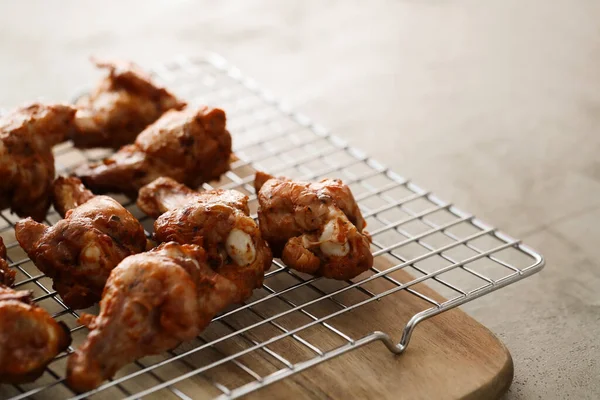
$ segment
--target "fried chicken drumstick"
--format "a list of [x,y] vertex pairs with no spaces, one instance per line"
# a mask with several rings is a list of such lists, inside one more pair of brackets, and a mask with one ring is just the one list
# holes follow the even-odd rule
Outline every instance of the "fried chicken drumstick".
[[0,118],[0,209],[10,207],[12,211],[21,217],[31,216],[35,220],[40,221],[44,219],[51,202],[51,188],[55,173],[54,158],[51,150],[52,146],[64,141],[72,128],[75,109],[67,105],[46,105],[35,103],[28,106],[16,109]]
[[91,329],[86,341],[68,360],[67,381],[70,387],[79,392],[91,390],[115,374],[118,369],[131,362],[146,355],[157,354],[175,347],[181,342],[193,339],[208,325],[213,317],[236,298],[238,289],[233,283],[210,268],[206,260],[206,254],[200,246],[178,244],[170,241],[150,251],[126,258],[112,271],[100,304],[100,314],[96,317],[84,314],[80,320]]
[[5,259],[7,251],[0,237],[0,282],[0,344],[0,382],[13,384],[33,381],[43,373],[45,367],[58,354],[66,349],[71,341],[67,327],[61,322],[57,322],[44,310],[33,303],[31,293],[27,291],[18,291],[8,288],[14,282],[14,271],[9,270]]
[[171,109],[181,109],[185,107],[185,103],[179,100],[167,90],[153,82],[150,76],[133,63],[101,61],[93,59],[94,64],[99,68],[108,70],[108,74],[90,94],[79,99],[75,105],[78,109],[75,119],[76,130],[71,135],[75,146],[81,148],[104,147],[117,149],[124,145],[133,143],[136,137],[144,128],[158,119],[162,114]]
[[137,203],[139,208],[147,214],[157,219],[154,225],[154,238],[160,242],[173,241],[184,244],[199,244],[207,250],[209,263],[214,270],[236,284],[239,289],[239,297],[236,302],[241,302],[250,296],[253,289],[261,286],[265,270],[269,270],[272,260],[272,255],[268,246],[262,238],[260,230],[254,220],[249,216],[248,197],[234,190],[214,190],[198,193],[169,178],[160,178],[140,190]]
[[118,202],[107,196],[95,196],[82,185],[79,179],[72,177],[68,178],[58,177],[54,184],[54,200],[56,208],[65,218],[49,228],[28,218],[19,222],[15,226],[16,237],[21,246],[39,269],[53,279],[53,288],[57,291],[68,306],[75,309],[87,308],[99,301],[106,281],[112,269],[118,265],[125,257],[144,251],[146,246],[146,238],[143,228],[137,219]]
[[314,275],[341,280],[350,279],[369,269],[374,262],[370,249],[370,239],[364,230],[366,224],[348,186],[335,179],[325,179],[317,183],[293,181],[286,178],[276,178],[258,171],[255,181],[255,188],[258,194],[259,208],[258,212],[259,224],[262,234],[271,247],[275,256],[280,257],[289,268]]
[[228,170],[231,152],[231,137],[226,128],[226,115],[221,109],[199,108],[187,108],[181,111],[169,111],[139,134],[134,144],[122,147],[118,152],[101,162],[83,166],[76,170],[76,175],[80,177],[86,186],[98,193],[112,192],[123,193],[135,199],[139,189],[159,177],[167,176],[194,188],[204,182],[215,179]]

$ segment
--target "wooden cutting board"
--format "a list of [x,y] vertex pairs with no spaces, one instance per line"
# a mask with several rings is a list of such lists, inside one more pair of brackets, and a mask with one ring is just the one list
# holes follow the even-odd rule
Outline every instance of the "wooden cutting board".
[[[355,399],[494,399],[506,392],[513,378],[513,364],[509,351],[489,330],[459,309],[453,309],[423,322],[416,328],[408,348],[403,354],[393,355],[381,342],[373,342],[247,395],[247,399]],[[357,339],[375,330],[385,331],[398,341],[406,321],[416,313],[423,310],[425,303],[410,293],[401,291],[330,320],[331,325]],[[233,365],[227,364],[208,371],[203,376],[197,375],[175,384],[171,387],[195,399],[213,398],[221,394],[209,380],[234,388],[252,380],[240,379],[240,370]],[[247,339],[259,342],[282,332],[269,332],[265,330],[249,331],[245,339],[237,337],[216,346],[222,355],[216,355],[212,361],[249,347]],[[266,353],[259,350],[238,358],[242,363],[263,376],[282,368]],[[294,363],[306,358],[308,352],[297,340],[287,338],[268,346]],[[320,325],[300,332],[299,337],[323,348],[339,346],[329,330]],[[170,379],[189,371],[189,366],[179,368],[176,364],[154,371],[162,379]],[[282,326],[290,329],[307,323],[307,319],[295,314],[276,321]],[[290,274],[280,273],[264,281],[269,287],[277,289],[278,285],[289,286]],[[228,319],[229,323],[238,328],[257,322],[241,312]],[[352,289],[336,299],[346,304],[366,299],[365,295]],[[206,340],[214,340],[232,331],[220,330],[218,322],[213,322],[206,333]],[[294,291],[286,298],[298,305],[317,296],[308,296],[309,291]],[[378,279],[365,286],[375,293],[392,288],[390,283]],[[208,354],[195,354],[187,361],[196,368],[209,363]],[[319,317],[338,309],[321,304],[307,310]],[[270,304],[256,309],[266,317],[281,312],[283,308]],[[439,301],[442,297],[421,283],[412,288]],[[153,384],[148,382],[139,386],[134,382],[127,382],[123,385],[133,394]],[[318,287],[334,291],[340,284],[334,281],[320,280]],[[153,399],[177,398],[170,392],[163,390],[148,396]],[[405,271],[395,271],[390,275],[403,282],[413,279]],[[392,264],[382,259],[375,265],[382,270]],[[189,343],[179,351],[185,351],[203,343]],[[108,392],[100,398],[111,398],[112,394]],[[159,360],[147,360],[151,364]]]
[[[489,330],[459,309],[453,309],[423,322],[417,326],[406,352],[399,355],[392,354],[383,344],[376,342],[348,353],[265,388],[247,397],[252,398],[275,398],[346,399],[350,398],[405,399],[493,399],[499,397],[508,390],[513,378],[513,363],[510,353],[501,341]],[[377,329],[386,332],[399,341],[405,322],[416,313],[422,310],[424,303],[412,294],[401,291],[336,318],[334,326],[354,337],[359,337],[368,331]],[[425,285],[419,285],[418,291],[439,301],[443,298]],[[382,281],[377,280],[369,287],[374,293],[390,288]],[[392,275],[401,282],[408,282],[412,277],[404,271],[396,271]],[[386,260],[379,260],[379,269],[385,269]],[[343,302],[352,302],[345,298]]]

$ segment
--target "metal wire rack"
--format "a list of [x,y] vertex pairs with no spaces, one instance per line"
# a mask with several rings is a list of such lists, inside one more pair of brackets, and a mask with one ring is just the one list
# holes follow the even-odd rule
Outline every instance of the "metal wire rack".
[[[393,354],[405,351],[417,323],[520,280],[541,270],[544,264],[542,256],[518,241],[443,201],[348,145],[306,117],[292,111],[216,54],[201,58],[180,58],[155,69],[156,75],[174,91],[191,102],[219,106],[227,111],[229,128],[234,138],[234,151],[238,158],[220,182],[203,186],[236,189],[250,196],[251,212],[256,213],[256,199],[252,185],[254,170],[260,170],[305,179],[339,177],[350,185],[360,205],[372,236],[375,267],[352,281],[340,282],[311,277],[288,269],[277,259],[266,275],[264,287],[244,304],[230,309],[218,316],[200,337],[160,356],[146,357],[125,368],[114,378],[92,392],[76,395],[64,383],[65,360],[73,347],[53,361],[40,379],[30,385],[0,386],[0,398],[140,398],[148,396],[187,399],[196,396],[199,387],[205,397],[236,398],[372,342],[381,341]],[[71,328],[74,347],[87,335],[87,329],[77,323],[78,313],[67,308],[52,288],[52,282],[37,269],[18,245],[14,236],[15,216],[5,210],[0,213],[0,234],[7,245],[10,266],[18,272],[16,288],[32,290],[37,303]],[[355,309],[399,292],[418,297],[423,307],[405,321],[401,340],[397,343],[375,326],[367,326],[364,333],[354,335],[339,328],[337,321]],[[81,151],[66,143],[54,149],[59,173],[67,173],[80,163],[106,156],[108,151]],[[151,232],[153,221],[144,216],[130,200],[116,196]],[[427,295],[421,289],[424,283],[445,297]],[[52,225],[61,218],[51,210],[45,222]],[[257,356],[268,362],[257,363]]]

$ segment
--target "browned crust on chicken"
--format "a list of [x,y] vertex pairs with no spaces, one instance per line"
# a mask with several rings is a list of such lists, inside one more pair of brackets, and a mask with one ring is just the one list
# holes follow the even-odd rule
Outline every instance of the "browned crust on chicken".
[[215,315],[232,302],[236,289],[229,281],[215,272],[207,265],[205,251],[200,246],[165,243],[151,251],[126,258],[112,271],[100,304],[100,316],[83,315],[81,320],[91,331],[84,343],[68,360],[67,381],[70,387],[80,393],[93,389],[112,376],[123,366],[146,355],[157,354],[177,346],[180,342],[193,339],[207,326]]
[[54,145],[64,140],[72,128],[75,109],[68,105],[47,105],[35,103],[28,106],[20,108],[0,118],[0,209],[10,207],[12,211],[21,217],[30,216],[38,221],[43,220],[50,205],[51,197],[51,187],[55,173],[54,158],[51,150]]
[[[71,342],[68,328],[61,322],[56,321],[43,309],[31,303],[28,292],[16,292],[9,288],[0,289],[0,324],[2,328],[0,335],[0,382],[9,383],[21,383],[33,381],[42,374],[46,366],[58,354],[66,349]],[[13,292],[12,299],[7,292]]]
[[201,184],[218,178],[229,169],[229,161],[231,153],[231,137],[226,128],[226,117],[223,110],[204,107],[199,108],[187,108],[181,111],[170,110],[154,123],[146,128],[137,138],[134,144],[125,146],[112,156],[99,163],[94,163],[77,168],[76,173],[88,187],[96,193],[124,193],[133,198],[137,197],[138,189],[162,176],[169,177],[190,187],[197,187]]
[[196,197],[198,193],[184,185],[177,182],[170,178],[164,177],[160,177],[139,190],[137,201],[137,206],[146,214],[152,218],[157,218],[170,209],[181,207]]
[[75,177],[58,177],[53,184],[53,205],[57,212],[63,217],[70,210],[78,207],[94,197],[93,193],[87,189],[79,179]]
[[[168,211],[157,219],[154,226],[155,232],[155,239],[160,242],[173,241],[180,243],[191,243],[203,245],[207,250],[211,267],[217,272],[235,284],[239,290],[234,303],[239,303],[248,298],[254,289],[262,286],[264,271],[269,269],[272,259],[271,251],[261,237],[259,228],[253,220],[236,209],[222,204],[215,204],[196,202],[174,210]],[[233,229],[237,229],[245,233],[251,238],[256,254],[252,262],[246,265],[239,265],[235,263],[225,249],[225,244],[229,235]]]
[[162,114],[171,109],[183,109],[186,104],[177,98],[166,89],[156,84],[149,75],[133,63],[124,61],[112,61],[91,59],[97,67],[108,70],[108,75],[100,81],[95,90],[88,95],[79,99],[76,105],[78,109],[75,120],[76,130],[71,134],[75,146],[80,148],[107,147],[117,149],[124,145],[132,143],[140,132],[150,124],[157,120]]
[[[162,242],[174,241],[180,243],[203,245],[208,254],[208,261],[213,269],[234,283],[239,290],[236,302],[240,302],[248,298],[254,289],[262,285],[265,271],[271,266],[272,254],[267,244],[262,238],[260,230],[254,220],[249,216],[248,197],[237,191],[219,189],[197,193],[169,178],[160,178],[141,189],[138,204],[141,210],[153,216],[159,215],[154,225],[154,236],[157,241]],[[235,247],[236,237],[241,244]]]
[[[112,269],[127,256],[144,251],[146,246],[146,238],[143,228],[137,219],[118,202],[108,196],[95,196],[73,209],[67,211],[64,219],[49,227],[28,219],[17,222],[15,230],[17,239],[30,258],[40,270],[53,279],[53,287],[60,295],[66,304],[75,309],[86,308],[99,301],[106,281]],[[66,181],[71,188],[81,189],[74,177]],[[69,200],[57,200],[63,204],[70,202],[72,193],[68,192]]]
[[288,267],[314,275],[343,280],[352,278],[372,267],[373,259],[370,249],[370,239],[364,230],[366,224],[348,186],[344,185],[342,181],[334,179],[325,179],[316,183],[295,181],[285,178],[275,178],[259,171],[256,175],[255,186],[258,194],[259,206],[258,215],[261,232],[276,257],[281,257]]
[[14,270],[10,269],[6,260],[7,258],[7,250],[4,244],[2,237],[0,237],[0,285],[12,286],[14,282],[16,274]]
[[145,213],[153,218],[157,218],[167,211],[181,207],[191,201],[200,201],[206,203],[213,203],[218,202],[237,209],[249,216],[248,197],[237,191],[217,189],[199,193],[176,181],[170,178],[164,177],[160,177],[140,189],[137,201],[137,206]]
[[[59,353],[65,350],[71,341],[67,327],[62,323],[57,322],[44,310],[33,303],[31,292],[27,291],[17,291],[9,288],[14,279],[14,271],[11,279],[7,279],[7,274],[0,274],[0,326],[0,382],[9,383],[22,383],[32,381],[39,377],[48,363]],[[6,256],[6,249],[0,237],[0,273],[8,270],[5,260]]]

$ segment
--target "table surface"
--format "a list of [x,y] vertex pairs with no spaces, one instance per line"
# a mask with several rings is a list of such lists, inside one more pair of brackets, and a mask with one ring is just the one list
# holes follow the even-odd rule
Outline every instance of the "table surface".
[[404,1],[261,1],[202,2],[161,0],[152,3],[133,1],[84,3],[70,0],[57,5],[42,1],[0,1],[0,107],[10,107],[33,99],[68,100],[73,93],[99,77],[87,61],[89,55],[125,57],[150,66],[180,54],[200,54],[208,49],[219,52],[274,93],[401,174],[528,243],[547,257],[547,267],[542,273],[463,307],[495,332],[508,346],[515,360],[515,379],[506,399],[600,398],[600,297],[597,293],[600,282],[600,92],[597,86],[600,82],[600,2],[589,0]]

